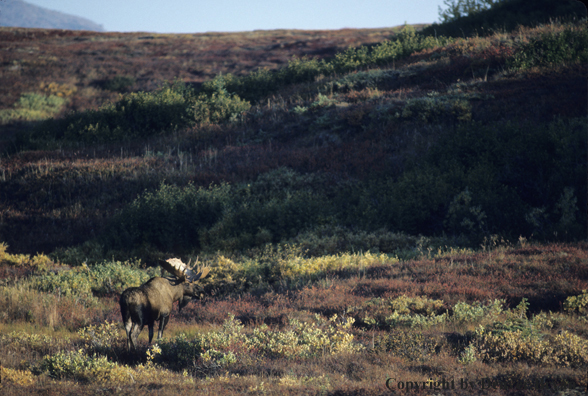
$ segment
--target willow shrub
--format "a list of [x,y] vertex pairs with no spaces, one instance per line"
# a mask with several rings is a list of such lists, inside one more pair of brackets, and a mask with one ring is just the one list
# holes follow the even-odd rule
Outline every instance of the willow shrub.
[[570,27],[560,32],[550,33],[546,33],[537,38],[533,38],[528,44],[523,45],[521,49],[508,61],[508,65],[512,68],[522,70],[534,67],[554,67],[560,65],[580,63],[584,63],[588,62],[588,34],[587,25],[583,24],[578,28],[574,28]]
[[304,322],[292,319],[287,327],[279,330],[270,329],[265,325],[256,328],[251,332],[246,332],[243,325],[230,313],[229,318],[225,321],[220,329],[197,335],[191,340],[182,334],[171,339],[161,339],[159,345],[162,353],[156,355],[155,360],[173,369],[180,369],[191,368],[201,371],[207,369],[220,369],[235,363],[250,359],[252,355],[271,358],[304,359],[343,353],[356,353],[363,350],[363,345],[357,344],[351,331],[354,320],[350,318],[345,319],[339,318],[335,315],[328,319],[323,318],[317,314],[313,320]]
[[295,236],[298,232],[319,223],[323,213],[329,212],[322,197],[307,190],[297,191],[293,190],[291,194],[264,195],[258,184],[230,186],[226,184],[207,188],[197,188],[192,185],[181,187],[162,184],[157,191],[145,193],[126,207],[114,218],[104,239],[105,244],[112,248],[137,248],[143,246],[151,246],[163,251],[191,251],[203,249],[239,250],[274,242]]
[[151,277],[157,275],[156,270],[152,268],[147,270],[140,268],[135,264],[124,262],[112,261],[90,266],[84,264],[66,271],[52,272],[43,275],[35,276],[30,279],[31,286],[42,291],[52,293],[58,293],[64,296],[70,296],[91,297],[94,295],[102,295],[112,293],[120,293],[128,287],[136,287],[147,281]]
[[[220,80],[215,83],[211,92],[204,92],[198,95],[190,88],[181,82],[167,83],[159,89],[152,92],[141,92],[123,94],[118,101],[105,104],[99,109],[72,113],[60,119],[48,120],[35,127],[32,133],[28,138],[31,142],[47,140],[64,140],[72,142],[99,142],[120,141],[167,133],[194,125],[196,123],[220,123],[233,120],[240,114],[250,108],[249,103],[226,91]],[[26,144],[25,138],[21,138],[21,144]]]

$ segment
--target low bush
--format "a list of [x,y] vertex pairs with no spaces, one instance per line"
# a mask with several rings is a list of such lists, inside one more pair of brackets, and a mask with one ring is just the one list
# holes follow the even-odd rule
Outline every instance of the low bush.
[[29,266],[35,269],[35,271],[41,273],[47,271],[54,264],[52,260],[47,256],[43,254],[37,254],[33,256],[22,254],[11,254],[7,252],[8,246],[5,242],[0,242],[0,264],[6,264],[19,267],[24,266]]
[[444,322],[447,318],[446,308],[444,302],[440,300],[434,300],[423,297],[408,297],[404,295],[398,297],[385,299],[377,298],[367,301],[363,306],[350,308],[348,312],[358,319],[358,323],[368,328],[373,328],[392,329],[396,327],[427,327]]
[[588,314],[588,291],[583,290],[581,295],[576,296],[571,296],[566,298],[563,305],[564,310],[570,312],[578,312],[582,314]]
[[[61,119],[49,120],[36,126],[28,139],[32,142],[53,139],[74,142],[100,142],[121,141],[167,133],[199,123],[217,123],[233,120],[240,114],[248,110],[250,105],[235,95],[227,92],[224,87],[224,80],[221,78],[211,81],[212,92],[198,95],[190,88],[178,81],[167,83],[154,92],[141,92],[123,94],[117,102],[105,104],[97,110],[90,110],[70,114]],[[27,144],[25,139],[20,144]]]
[[44,334],[32,334],[24,332],[18,332],[14,331],[10,333],[0,336],[0,342],[3,346],[3,348],[17,350],[22,350],[24,349],[31,350],[45,354],[52,352],[63,347],[68,340],[56,339]]
[[286,243],[297,246],[304,255],[312,257],[317,257],[329,255],[333,256],[347,252],[378,252],[399,255],[409,255],[416,251],[419,238],[408,234],[391,232],[384,228],[379,230],[371,231],[353,230],[339,226],[319,226],[305,232],[300,233],[293,238],[287,240]]
[[250,109],[250,103],[240,98],[235,94],[230,94],[225,87],[226,82],[222,75],[212,80],[206,87],[206,92],[201,93],[195,100],[194,109],[194,116],[197,123],[220,123],[224,121],[236,121],[238,116]]
[[190,125],[193,121],[189,98],[185,86],[177,83],[171,85],[167,85],[152,93],[141,92],[126,94],[117,102],[105,104],[97,110],[89,110],[84,112],[72,113],[61,119],[48,120],[35,127],[31,135],[27,138],[32,142],[39,140],[65,140],[75,142],[103,142],[125,140],[141,137],[147,137]]
[[433,337],[427,336],[421,332],[413,331],[395,331],[385,335],[380,341],[379,339],[378,349],[381,349],[393,355],[401,357],[410,361],[426,361],[437,352],[440,347],[439,341]]
[[431,94],[427,97],[410,99],[404,104],[402,111],[397,113],[396,117],[405,120],[415,120],[427,124],[445,122],[466,122],[472,120],[471,105],[466,99],[453,99]]
[[120,293],[129,287],[135,287],[139,286],[158,273],[155,268],[140,268],[138,263],[111,261],[89,266],[85,264],[74,268],[32,277],[30,281],[31,285],[41,291],[52,293],[57,293],[64,296],[77,296],[86,298],[90,298],[95,295],[103,295],[115,293]]
[[564,331],[559,334],[542,339],[530,336],[525,337],[520,330],[494,334],[486,331],[481,327],[476,332],[476,338],[473,342],[477,355],[482,360],[488,362],[517,362],[522,361],[534,364],[540,364],[564,367],[580,367],[588,364],[588,341],[568,331]]
[[451,320],[458,323],[476,322],[486,317],[491,320],[495,319],[499,314],[503,312],[503,306],[506,301],[497,299],[492,302],[485,305],[478,302],[473,304],[469,304],[465,302],[459,302],[452,308]]
[[36,376],[29,370],[24,370],[12,369],[0,366],[0,373],[2,380],[11,383],[15,384],[19,386],[24,387],[33,385],[36,381]]
[[354,337],[351,333],[351,327],[354,321],[352,318],[342,319],[335,315],[327,320],[316,314],[314,320],[304,323],[293,318],[285,329],[273,330],[264,325],[256,328],[251,332],[245,332],[243,325],[230,314],[221,329],[198,335],[192,340],[188,340],[185,335],[180,335],[172,339],[160,341],[161,353],[155,356],[155,361],[175,369],[189,367],[197,371],[225,368],[230,365],[249,358],[249,355],[254,354],[258,357],[296,359],[305,359],[328,355],[335,355],[341,353],[354,353],[362,350],[362,346],[354,342]]
[[588,30],[585,24],[583,26],[572,28],[567,28],[561,32],[551,33],[545,33],[539,37],[531,39],[529,43],[522,46],[508,61],[508,66],[515,69],[522,70],[529,69],[535,67],[555,67],[559,65],[568,65],[588,62]]
[[120,76],[118,75],[113,78],[101,81],[97,84],[102,88],[110,91],[121,92],[121,93],[126,91],[136,83],[136,78],[129,76]]
[[59,113],[67,102],[65,97],[54,95],[47,95],[36,93],[24,93],[14,105],[14,109],[6,109],[0,110],[0,123],[5,123],[17,121],[36,121],[50,118]]
[[403,29],[394,39],[385,41],[377,45],[369,47],[365,46],[357,48],[350,48],[344,52],[338,53],[331,62],[333,66],[333,70],[338,73],[347,72],[374,65],[381,66],[390,65],[393,61],[401,59],[422,50],[439,46],[444,46],[452,40],[442,37],[425,36],[418,34],[412,26],[406,25]]
[[147,192],[131,203],[112,219],[108,232],[103,238],[106,245],[113,248],[120,248],[139,247],[143,245],[153,246],[162,251],[175,251],[201,248],[201,243],[199,237],[200,233],[210,228],[220,220],[223,215],[223,211],[229,206],[231,187],[227,185],[215,186],[208,188],[197,188],[191,184],[183,188],[162,184],[156,192]]
[[91,110],[65,118],[67,124],[63,137],[67,140],[75,141],[98,142],[125,140],[140,137],[145,137],[170,131],[187,126],[193,123],[189,103],[182,93],[172,87],[165,87],[153,93],[138,92],[125,95],[117,102],[106,105],[96,111]]
[[188,377],[179,376],[172,373],[165,373],[151,364],[144,365],[140,364],[134,367],[130,367],[125,365],[120,365],[107,357],[95,354],[90,355],[82,349],[75,351],[59,352],[55,354],[45,356],[40,365],[40,369],[46,372],[51,377],[57,379],[66,379],[78,381],[85,383],[107,384],[110,385],[115,384],[120,385],[141,383],[143,384],[152,383],[156,377],[159,383],[168,384],[173,384],[192,383],[192,379]]
[[394,265],[399,259],[384,254],[358,253],[345,253],[315,257],[305,257],[302,251],[296,246],[281,245],[277,246],[267,245],[263,248],[248,251],[246,256],[230,258],[220,254],[205,259],[205,264],[210,267],[210,274],[202,281],[207,290],[223,294],[235,294],[253,291],[261,292],[275,289],[294,288],[304,285],[311,281],[316,281],[339,271],[360,273],[370,266],[378,264]]
[[115,345],[120,341],[120,328],[119,323],[106,321],[99,324],[91,325],[84,327],[77,332],[81,340],[84,344],[86,350],[104,355],[108,355],[113,350]]

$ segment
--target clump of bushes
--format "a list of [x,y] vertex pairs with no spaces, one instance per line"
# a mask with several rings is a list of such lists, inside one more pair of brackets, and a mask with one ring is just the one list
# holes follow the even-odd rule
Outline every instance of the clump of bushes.
[[121,76],[117,75],[112,78],[108,79],[98,82],[98,85],[102,88],[110,91],[121,92],[121,93],[126,91],[136,83],[136,78],[129,76]]
[[5,242],[0,242],[0,264],[7,264],[13,266],[20,267],[25,266],[29,266],[33,268],[38,272],[44,272],[52,266],[53,262],[49,257],[43,254],[37,254],[33,256],[22,254],[11,254],[7,252],[8,246]]
[[249,110],[251,106],[249,102],[240,98],[235,94],[231,94],[226,90],[224,78],[220,76],[211,81],[210,86],[210,93],[203,92],[199,94],[195,101],[193,110],[196,122],[201,123],[219,123],[227,120],[232,121],[236,121],[239,115]]
[[221,329],[198,335],[190,341],[183,334],[171,339],[163,339],[159,344],[162,353],[155,356],[155,361],[175,369],[190,367],[194,370],[220,369],[240,361],[253,351],[259,356],[272,358],[305,359],[327,355],[358,352],[363,349],[361,345],[354,342],[354,336],[351,332],[351,327],[354,321],[352,318],[342,319],[335,315],[327,320],[316,314],[313,321],[303,322],[295,319],[291,320],[286,328],[278,330],[273,330],[264,325],[257,327],[251,332],[245,332],[244,326],[229,313],[229,317],[224,323]]
[[[242,77],[237,77],[230,74],[222,77],[226,82],[227,91],[252,102],[258,101],[288,85],[313,82],[318,78],[364,69],[373,66],[389,65],[394,61],[408,56],[413,53],[424,49],[447,44],[450,40],[443,37],[423,36],[417,33],[413,27],[407,25],[396,37],[373,46],[364,46],[349,49],[336,55],[332,60],[321,60],[304,58],[291,60],[287,67],[274,71],[262,69]],[[205,92],[211,92],[215,83],[211,82],[204,85]]]
[[508,65],[512,68],[520,70],[529,69],[535,67],[553,67],[564,64],[569,64],[584,63],[588,62],[588,31],[585,23],[578,28],[567,28],[560,32],[550,33],[545,33],[539,37],[531,39],[529,43],[522,46],[508,61]]
[[14,331],[14,332],[0,336],[0,342],[5,348],[9,348],[17,350],[22,348],[32,350],[43,353],[48,353],[61,347],[63,347],[63,340],[56,339],[44,334],[31,334],[24,332],[18,332]]
[[61,295],[68,296],[74,296],[91,297],[95,295],[104,295],[114,293],[120,293],[125,289],[129,287],[136,287],[147,281],[151,277],[157,275],[156,268],[151,268],[143,269],[136,263],[112,261],[102,263],[89,266],[85,264],[71,269],[48,273],[31,278],[31,286],[39,290],[51,293],[57,292]]
[[581,314],[588,314],[588,291],[583,289],[582,294],[575,296],[571,296],[566,299],[563,305],[564,310],[571,312],[578,312]]
[[523,361],[533,364],[542,364],[569,367],[580,367],[588,364],[588,341],[568,331],[563,331],[559,334],[541,339],[541,338],[529,336],[525,337],[520,330],[504,332],[496,334],[487,331],[483,328],[478,328],[476,332],[476,338],[473,343],[475,351],[481,360],[489,362],[501,361],[506,362],[516,362]]
[[323,278],[328,274],[339,271],[360,272],[373,265],[380,264],[393,265],[399,261],[397,258],[388,256],[384,254],[358,253],[345,253],[315,257],[305,257],[300,249],[294,246],[277,246],[267,245],[264,249],[256,250],[256,254],[251,257],[244,256],[240,260],[219,255],[207,259],[206,263],[210,268],[210,272],[207,278],[201,282],[209,289],[213,289],[222,293],[240,293],[254,290],[265,291],[275,288],[295,287]]
[[[195,91],[180,82],[170,83],[153,92],[138,92],[125,94],[116,102],[107,104],[96,110],[89,110],[78,113],[73,113],[61,119],[49,120],[36,127],[29,138],[30,142],[55,139],[76,142],[102,142],[117,141],[148,137],[153,135],[166,133],[191,126],[197,122],[202,123],[212,122],[217,123],[233,120],[241,113],[248,110],[250,105],[233,94],[229,94],[224,88],[222,81],[215,85],[213,92],[196,95]],[[20,143],[26,145],[28,141],[24,140]]]
[[359,323],[368,328],[377,328],[389,329],[401,326],[414,327],[427,327],[444,322],[447,318],[446,306],[442,300],[435,300],[420,296],[410,297],[403,295],[398,297],[385,299],[377,298],[367,301],[362,307],[354,307],[349,310],[358,320]]
[[415,120],[426,124],[442,122],[442,121],[463,122],[472,121],[471,104],[466,99],[453,99],[431,94],[426,97],[410,99],[405,103],[402,111],[397,113],[396,117],[401,119],[410,120]]
[[[503,123],[489,125],[465,122],[446,126],[435,138],[434,143],[423,149],[418,159],[406,160],[404,172],[396,177],[379,174],[370,179],[353,183],[325,183],[326,177],[302,175],[290,170],[280,170],[261,175],[254,182],[198,188],[190,185],[183,187],[163,185],[155,192],[146,192],[114,217],[104,236],[105,247],[113,249],[154,247],[162,251],[179,251],[220,250],[231,252],[288,241],[304,244],[309,251],[329,243],[325,237],[316,238],[309,235],[321,233],[321,227],[352,229],[356,235],[391,229],[397,234],[435,236],[444,232],[461,243],[476,246],[492,234],[514,239],[522,235],[542,239],[576,240],[585,237],[586,214],[578,209],[586,204],[586,153],[581,149],[587,145],[585,123],[579,119],[553,121],[547,125]],[[399,241],[399,247],[394,247],[395,236],[386,234],[377,240],[381,252],[406,248],[406,242]],[[354,237],[336,244],[345,249],[372,249],[365,242]],[[377,242],[366,234],[364,240]]]
[[191,184],[183,188],[169,185],[162,184],[156,192],[147,192],[135,200],[118,214],[112,221],[109,233],[104,236],[105,243],[110,247],[117,248],[138,247],[144,245],[154,246],[162,251],[185,250],[189,248],[198,249],[201,245],[199,236],[201,232],[210,228],[220,220],[224,210],[229,206],[231,187],[227,185],[215,186],[207,189],[203,188],[197,188]]
[[263,180],[252,185],[228,185],[212,186],[206,189],[190,185],[183,187],[163,185],[155,192],[149,192],[138,198],[122,211],[112,222],[109,231],[105,236],[107,246],[115,248],[138,247],[143,244],[154,246],[163,251],[204,249],[217,250],[240,250],[271,243],[275,243],[294,236],[300,231],[316,223],[322,214],[328,211],[321,196],[307,190],[292,190],[292,194],[263,195]]
[[143,137],[170,131],[190,125],[192,121],[189,104],[186,97],[182,93],[173,87],[165,87],[153,93],[138,92],[125,95],[117,102],[105,105],[97,111],[91,110],[66,118],[67,124],[63,137],[67,140],[92,142],[99,141],[115,141]]
[[52,117],[61,111],[63,107],[67,102],[67,98],[55,95],[48,95],[37,93],[24,93],[14,105],[14,109],[6,109],[0,110],[0,123],[6,123],[16,121],[32,121],[43,120]]

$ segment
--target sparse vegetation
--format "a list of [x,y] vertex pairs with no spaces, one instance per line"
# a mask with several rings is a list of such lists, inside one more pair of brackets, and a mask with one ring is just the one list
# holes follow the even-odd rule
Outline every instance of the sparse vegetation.
[[[306,50],[285,32],[273,32],[284,46],[276,47],[268,33],[150,36],[82,32],[59,40],[77,46],[78,57],[112,51],[122,58],[130,47],[135,58],[158,53],[146,71],[87,69],[67,79],[46,73],[47,82],[31,81],[25,91],[14,89],[0,99],[9,144],[0,159],[0,390],[1,394],[190,393],[225,394],[379,394],[428,388],[462,396],[482,391],[494,395],[585,392],[588,384],[588,249],[586,238],[587,156],[586,21],[570,18],[548,22],[532,14],[519,26],[486,29],[519,0],[507,0],[459,14],[449,22],[418,31],[408,26],[379,33],[378,40],[362,37],[352,46]],[[202,294],[176,310],[163,338],[148,348],[144,331],[136,351],[127,351],[118,302],[120,292],[160,274],[154,260],[180,256],[211,268],[202,282]],[[37,39],[18,29],[0,31],[0,41],[9,36],[13,45],[1,54],[6,70],[17,82],[26,68],[51,67],[58,57],[31,57],[11,50]],[[208,39],[224,57],[214,69],[175,50],[202,51]],[[266,64],[250,62],[238,43],[267,42],[275,49],[259,52]],[[38,31],[44,41],[58,40],[52,32]],[[350,37],[350,32],[332,32],[334,40]],[[454,380],[454,388],[441,390],[441,382]],[[300,41],[314,46],[329,40]],[[270,52],[281,60],[268,61]]]

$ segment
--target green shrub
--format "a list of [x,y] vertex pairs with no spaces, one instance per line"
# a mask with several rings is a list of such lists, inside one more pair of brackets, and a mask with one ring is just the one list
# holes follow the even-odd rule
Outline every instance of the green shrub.
[[94,355],[90,357],[82,350],[77,351],[61,352],[51,355],[46,355],[40,365],[43,370],[48,372],[49,376],[58,379],[68,378],[90,382],[93,381],[104,382],[108,380],[108,374],[117,367],[116,363],[109,361],[107,357]]
[[203,351],[201,338],[197,337],[191,340],[187,339],[186,335],[182,333],[172,338],[165,338],[158,341],[158,345],[161,349],[161,353],[155,356],[155,360],[165,364],[172,369],[179,370],[195,366]]
[[583,289],[582,294],[575,296],[571,296],[567,297],[563,305],[564,310],[569,312],[573,312],[577,311],[582,314],[588,313],[588,291]]
[[85,345],[86,350],[90,350],[97,353],[104,353],[112,350],[114,345],[120,340],[120,335],[119,324],[115,322],[110,323],[107,321],[97,325],[92,325],[84,327],[77,332],[81,340]]
[[219,123],[225,121],[236,121],[239,115],[249,110],[250,106],[249,102],[241,99],[235,94],[230,94],[225,87],[226,81],[221,74],[211,81],[207,86],[209,92],[203,92],[197,97],[194,106],[194,116],[197,123]]
[[[193,383],[192,379],[164,371],[153,365],[148,354],[147,365],[140,364],[133,367],[118,364],[107,357],[94,354],[90,355],[82,349],[75,351],[65,351],[45,356],[39,367],[50,376],[56,379],[67,379],[89,383],[109,385],[115,384],[119,385],[142,384],[153,383],[155,377],[160,384],[174,384]],[[149,351],[157,350],[155,344]]]
[[192,106],[193,102],[192,91],[181,83],[176,82],[164,86],[156,91],[148,93],[142,92],[125,94],[116,103],[109,103],[96,110],[90,110],[70,114],[62,119],[48,120],[35,127],[29,139],[32,142],[39,140],[67,140],[75,142],[103,142],[125,140],[141,137],[145,137],[171,131],[194,124]]
[[153,246],[162,251],[173,251],[191,249],[197,249],[201,247],[199,234],[211,227],[221,219],[223,212],[229,203],[231,187],[227,185],[223,185],[207,189],[197,188],[191,184],[183,188],[162,184],[157,191],[145,193],[130,204],[113,218],[108,233],[103,237],[107,246],[115,248],[126,248],[139,247],[144,245]]
[[[585,214],[576,209],[585,204],[586,186],[586,151],[579,149],[587,144],[586,124],[580,119],[566,120],[556,120],[546,125],[505,123],[486,125],[478,123],[465,123],[449,130],[436,142],[428,153],[424,162],[430,166],[405,173],[403,179],[413,175],[422,177],[423,171],[431,169],[441,174],[419,189],[420,194],[433,188],[432,183],[446,183],[448,190],[439,208],[444,212],[444,227],[451,232],[463,232],[471,236],[475,232],[481,237],[486,234],[506,233],[514,237],[533,234],[535,238],[554,238],[554,232],[558,232],[558,238],[566,240],[581,239],[587,230],[577,228],[586,221]],[[414,194],[404,192],[407,196],[414,200]],[[530,180],[538,181],[534,183],[524,182]]]
[[[408,56],[413,53],[428,48],[444,45],[450,41],[445,38],[425,37],[417,34],[412,26],[406,26],[394,39],[372,46],[363,46],[356,48],[350,48],[343,52],[336,54],[334,58],[329,60],[322,60],[303,58],[294,58],[289,62],[287,67],[274,71],[262,69],[242,77],[238,77],[231,75],[217,76],[225,81],[227,91],[233,93],[246,100],[256,102],[279,90],[288,85],[313,82],[322,76],[330,76],[336,73],[345,73],[366,68],[371,66],[391,64],[395,60]],[[203,91],[209,96],[215,91],[214,80],[203,85]]]
[[486,305],[476,302],[474,304],[470,304],[463,302],[459,302],[455,304],[452,310],[451,320],[458,323],[475,322],[480,320],[485,317],[489,317],[491,319],[496,318],[503,310],[504,300],[499,300],[495,299],[494,301]]
[[294,236],[299,232],[319,222],[329,211],[321,195],[315,194],[306,189],[299,191],[293,186],[281,192],[269,185],[274,182],[278,185],[285,183],[306,183],[303,177],[291,181],[279,180],[279,176],[272,182],[273,176],[260,176],[259,182],[234,186],[224,185],[207,188],[195,188],[192,184],[182,188],[162,184],[156,192],[145,193],[121,211],[112,221],[104,240],[106,245],[114,248],[152,246],[164,251],[178,250],[239,250],[262,245],[269,242],[275,243]]
[[353,230],[344,227],[328,225],[324,226],[315,227],[308,231],[300,233],[293,238],[288,240],[287,243],[297,245],[305,255],[318,257],[328,255],[334,255],[346,252],[376,252],[400,254],[411,250],[416,249],[418,238],[407,234],[391,232],[385,229],[370,231]]
[[482,327],[476,331],[476,338],[473,342],[477,353],[481,360],[488,362],[500,361],[507,362],[516,362],[523,361],[533,364],[550,365],[568,367],[580,367],[588,364],[588,341],[565,330],[557,335],[544,338],[523,335],[521,331],[509,331],[497,334],[485,331]]
[[331,81],[324,86],[326,90],[333,88],[341,91],[360,90],[367,88],[378,88],[379,85],[387,81],[397,79],[401,73],[395,70],[373,69],[375,70],[359,71],[347,74],[341,78]]
[[119,92],[125,92],[128,88],[132,86],[136,83],[136,78],[129,76],[118,76],[118,75],[110,79],[102,81],[100,84],[101,87],[107,90]]
[[440,345],[434,338],[427,336],[420,332],[414,331],[394,331],[384,337],[379,343],[379,347],[392,354],[409,360],[420,361],[425,361],[431,358],[429,357],[436,353]]
[[61,339],[55,339],[49,336],[42,334],[31,334],[24,332],[18,332],[14,331],[14,332],[0,336],[0,343],[6,348],[11,348],[16,350],[25,349],[37,351],[43,353],[47,353],[52,350],[58,348],[64,344]]
[[320,356],[359,352],[363,349],[361,345],[355,343],[353,334],[351,334],[352,318],[340,319],[335,315],[327,320],[316,314],[313,321],[303,322],[293,319],[285,329],[273,330],[264,325],[257,327],[248,333],[244,331],[244,326],[230,313],[229,318],[225,320],[221,329],[198,335],[193,340],[189,340],[183,335],[160,342],[161,354],[156,357],[157,361],[167,365],[172,368],[219,369],[240,361],[250,354],[272,358],[285,358],[289,359],[312,358]]
[[456,99],[430,94],[428,97],[409,99],[405,104],[401,112],[397,113],[396,117],[405,120],[413,120],[428,124],[443,122],[466,122],[472,120],[471,106],[466,99]]
[[269,243],[276,243],[292,237],[315,224],[317,224],[328,210],[321,196],[302,191],[282,198],[273,198],[266,202],[265,197],[254,196],[240,202],[236,200],[225,210],[221,219],[212,227],[202,233],[202,244],[211,248],[230,251],[245,249]]
[[515,69],[522,70],[534,67],[554,67],[558,65],[565,64],[584,63],[588,62],[588,30],[585,24],[576,29],[568,28],[558,33],[545,33],[541,37],[532,39],[528,44],[523,45],[521,49],[514,54],[512,58],[508,60],[508,65]]
[[136,287],[147,281],[151,277],[156,275],[156,269],[142,269],[128,262],[111,261],[89,266],[85,264],[65,271],[53,272],[31,278],[31,285],[39,290],[52,293],[57,292],[61,295],[90,297],[95,294],[100,295],[115,293],[120,293],[129,287]]
[[397,327],[409,327],[413,328],[418,327],[422,328],[432,326],[446,321],[447,315],[444,302],[441,300],[435,300],[424,297],[408,297],[403,295],[398,297],[386,299],[376,298],[368,301],[360,307],[354,307],[349,310],[355,317],[359,319],[359,323],[371,328],[378,327],[386,329],[391,329]]
[[352,71],[372,65],[386,65],[390,64],[394,61],[408,56],[413,53],[425,49],[445,45],[450,41],[443,37],[424,36],[417,34],[414,28],[407,24],[400,33],[393,39],[389,41],[387,40],[377,45],[370,47],[364,46],[356,48],[350,48],[344,52],[338,53],[331,62],[333,66],[334,71],[339,73]]
[[90,110],[71,117],[64,134],[64,138],[74,141],[98,142],[124,140],[139,137],[145,137],[187,126],[192,123],[189,104],[184,96],[171,87],[167,87],[153,93],[140,92],[127,94],[114,104],[109,104],[96,111]]
[[54,95],[46,95],[35,93],[24,93],[14,105],[14,109],[6,109],[0,110],[0,123],[5,123],[13,121],[34,121],[46,119],[52,117],[60,112],[63,107],[67,102],[67,98]]
[[[452,6],[445,10],[440,10],[440,16],[443,20],[446,14],[452,20],[439,24],[435,23],[423,29],[423,35],[443,35],[453,37],[460,37],[485,36],[493,34],[497,31],[512,32],[520,26],[535,26],[553,23],[553,21],[577,21],[586,17],[586,7],[578,1],[570,0],[562,0],[558,1],[548,0],[537,0],[530,2],[522,0],[494,1],[492,6],[488,9],[477,10],[479,12],[473,12],[466,15],[463,8],[458,5],[465,5],[465,12],[469,9],[476,11],[476,4],[488,3],[489,0],[478,1],[464,0],[450,1],[444,3]],[[451,18],[458,15],[461,17]]]

